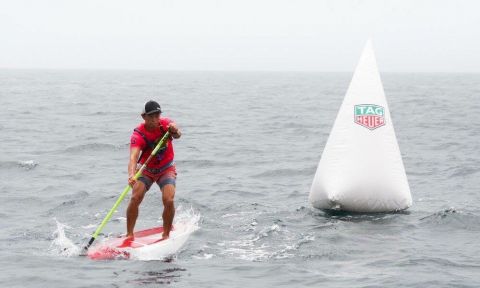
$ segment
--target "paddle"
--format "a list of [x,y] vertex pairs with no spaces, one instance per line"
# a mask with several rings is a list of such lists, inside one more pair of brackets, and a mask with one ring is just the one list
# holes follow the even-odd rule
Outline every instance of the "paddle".
[[[130,190],[132,187],[129,185],[127,185],[115,203],[101,223],[96,230],[87,244],[83,249],[80,255],[85,255],[88,249],[92,244],[98,235],[110,219],[116,209]],[[141,167],[136,173],[133,178],[135,181],[139,178],[149,162],[153,158],[169,136],[171,134],[167,131],[163,137],[160,140],[150,155]]]

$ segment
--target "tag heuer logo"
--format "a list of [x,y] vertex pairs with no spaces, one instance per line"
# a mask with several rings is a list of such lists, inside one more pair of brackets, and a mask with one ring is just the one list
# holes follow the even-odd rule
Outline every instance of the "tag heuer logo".
[[385,125],[385,119],[384,117],[385,113],[384,107],[372,104],[363,104],[359,105],[355,105],[354,110],[354,121],[358,124],[367,128],[373,130],[384,125]]

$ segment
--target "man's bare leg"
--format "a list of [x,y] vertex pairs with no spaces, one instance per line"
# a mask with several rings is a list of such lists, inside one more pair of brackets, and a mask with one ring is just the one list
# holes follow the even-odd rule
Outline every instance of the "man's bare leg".
[[164,207],[163,214],[162,213],[163,223],[163,227],[164,229],[162,237],[165,239],[169,237],[169,234],[172,228],[172,225],[175,213],[174,200],[175,190],[175,186],[171,184],[166,184],[162,189],[162,199]]
[[131,199],[127,209],[127,237],[133,238],[134,234],[134,229],[136,221],[138,217],[138,209],[143,199],[146,192],[145,185],[142,181],[137,181],[134,186]]

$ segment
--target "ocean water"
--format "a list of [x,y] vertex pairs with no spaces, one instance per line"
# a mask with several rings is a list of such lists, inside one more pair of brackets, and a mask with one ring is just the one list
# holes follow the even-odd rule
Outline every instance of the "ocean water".
[[[314,173],[352,74],[346,73],[87,71],[0,70],[0,246],[0,287],[390,287],[480,287],[480,74],[382,74],[384,85],[413,197],[413,207],[401,213],[373,214],[330,213],[313,209],[306,200]],[[165,115],[175,120],[184,132],[182,138],[175,142],[178,175],[176,201],[181,216],[191,209],[200,216],[199,227],[179,253],[166,261],[92,261],[84,257],[65,255],[57,244],[75,247],[88,240],[127,183],[128,142],[133,129],[141,120],[139,114],[145,101],[151,99],[161,102]],[[141,206],[137,229],[159,224],[162,208],[160,193],[153,187]],[[105,235],[120,235],[125,229],[126,198],[104,230]]]

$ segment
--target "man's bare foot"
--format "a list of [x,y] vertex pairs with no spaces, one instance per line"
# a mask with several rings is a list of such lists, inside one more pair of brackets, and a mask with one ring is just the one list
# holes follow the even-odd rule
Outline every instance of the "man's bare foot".
[[165,240],[169,238],[169,235],[162,234],[162,239],[161,237],[160,241]]
[[120,248],[129,247],[134,239],[134,235],[127,234],[126,238],[124,240],[121,245],[117,246]]

